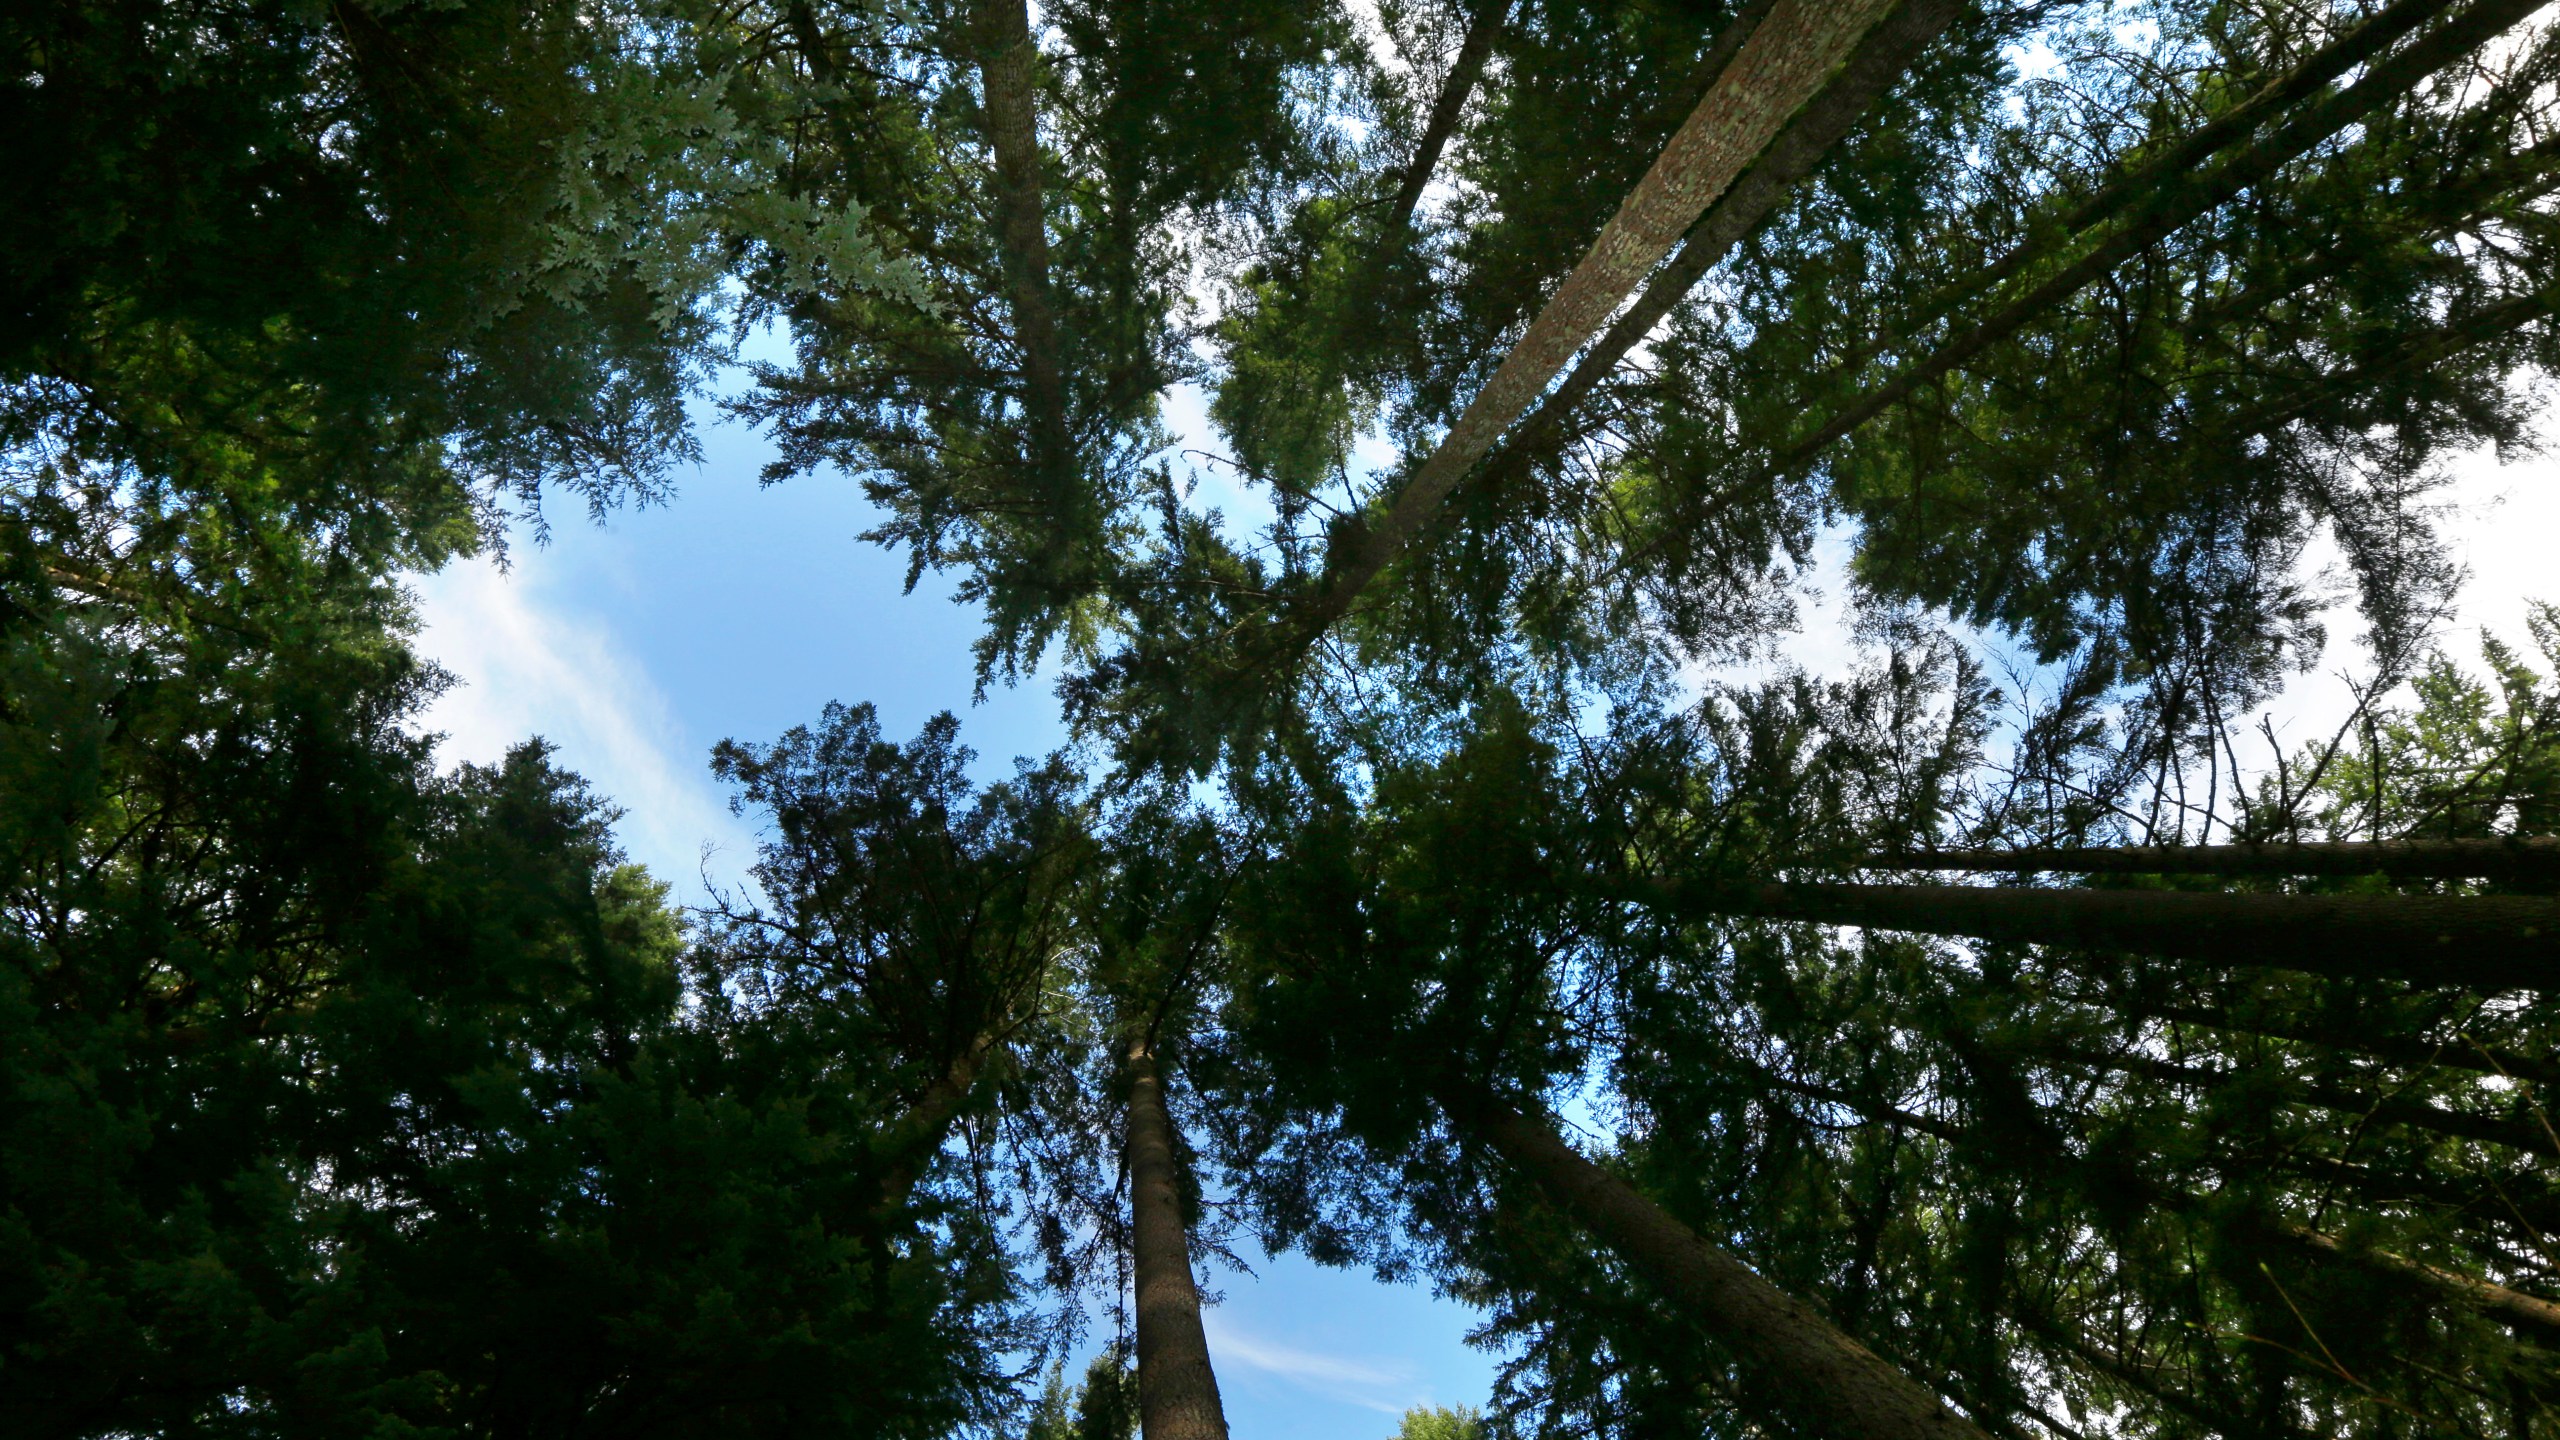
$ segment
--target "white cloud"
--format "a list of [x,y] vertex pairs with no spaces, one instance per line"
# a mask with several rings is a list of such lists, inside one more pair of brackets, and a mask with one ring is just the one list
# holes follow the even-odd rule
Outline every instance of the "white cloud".
[[713,875],[730,884],[752,853],[752,835],[727,806],[708,770],[706,750],[685,738],[666,697],[607,627],[551,602],[531,577],[529,556],[509,573],[485,559],[465,562],[414,582],[423,624],[418,647],[460,680],[425,713],[423,728],[441,733],[437,759],[445,765],[494,762],[515,744],[537,733],[555,744],[558,763],[579,773],[626,812],[616,831],[625,848],[688,901],[701,899],[702,847],[714,844]]
[[1219,1311],[1209,1309],[1202,1317],[1215,1361],[1221,1368],[1241,1367],[1267,1375],[1326,1399],[1390,1415],[1401,1415],[1414,1406],[1429,1403],[1430,1395],[1409,1360],[1383,1364],[1307,1350],[1264,1339],[1239,1329]]

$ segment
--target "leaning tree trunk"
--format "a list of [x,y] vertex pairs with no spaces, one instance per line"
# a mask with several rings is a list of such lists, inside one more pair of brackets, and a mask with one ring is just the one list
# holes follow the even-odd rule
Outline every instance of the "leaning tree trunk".
[[1873,869],[2020,873],[2133,874],[2298,877],[2474,878],[2500,883],[2560,883],[2560,837],[2505,837],[2479,839],[2105,847],[2036,847],[1990,851],[1888,853],[1866,857],[1860,864]]
[[2142,1000],[2129,1004],[2126,1013],[2196,1027],[2282,1040],[2404,1067],[2457,1069],[2560,1087],[2560,1058],[2527,1054],[2509,1047],[2484,1045],[2461,1035],[2440,1043],[2406,1035],[2388,1036],[2356,1031],[2334,1024],[2323,1025],[2297,1016],[2269,1016]]
[[1384,231],[1391,238],[1408,225],[1474,88],[1515,0],[1480,0],[1422,133],[1402,175]]
[[1153,1050],[1142,1043],[1130,1051],[1126,1152],[1132,1187],[1136,1304],[1136,1341],[1143,1440],[1224,1440],[1228,1434],[1202,1323],[1200,1297],[1191,1270],[1171,1124]]
[[[2462,13],[2365,68],[2354,84],[2311,102],[2209,167],[2173,170],[2142,186],[2113,217],[2115,224],[2066,261],[2067,251],[2085,243],[2073,235],[2044,263],[2017,267],[2035,282],[1998,301],[1991,313],[1947,338],[1882,384],[1820,418],[1812,428],[1781,447],[1753,481],[1763,484],[1793,471],[1882,412],[1997,344],[2058,303],[2171,233],[2263,181],[2291,161],[2410,91],[2435,72],[2474,52],[2540,9],[2548,0],[2479,0]],[[2434,0],[2409,0],[2400,13],[2434,11]],[[2402,18],[2397,14],[2368,23],[2374,27]]]
[[[2200,1207],[2196,1197],[2163,1185],[2128,1165],[2103,1165],[2046,1150],[2026,1155],[1984,1140],[1972,1129],[1921,1115],[1832,1086],[1795,1080],[1752,1066],[1762,1081],[1786,1092],[1848,1109],[1872,1121],[1933,1138],[1986,1159],[2012,1174],[2069,1180],[2087,1194],[2113,1193],[2171,1213],[2191,1213]],[[2437,1300],[2448,1300],[2511,1325],[2560,1339],[2560,1303],[2374,1247],[2358,1246],[2298,1223],[2268,1216],[2242,1222],[2250,1231],[2320,1260],[2345,1263]]]
[[1700,1329],[1719,1340],[1741,1363],[1744,1403],[1775,1430],[1890,1440],[1989,1440],[1984,1430],[1949,1410],[1937,1395],[1875,1355],[1805,1302],[1778,1289],[1731,1255],[1711,1245],[1634,1189],[1575,1151],[1555,1133],[1493,1097],[1452,1086],[1441,1096],[1451,1115],[1532,1180],[1545,1197],[1670,1295]]
[[1657,879],[1622,887],[1623,892],[1685,914],[1759,917],[2085,949],[2127,951],[2230,965],[2263,965],[2343,977],[2382,977],[2492,991],[2551,988],[2560,978],[2560,899],[2522,896],[2348,896],[1910,885],[1697,882]]
[[1395,500],[1387,517],[1372,531],[1347,531],[1318,594],[1294,618],[1294,630],[1309,641],[1343,613],[1394,556],[1436,525],[1448,496],[1700,217],[1767,149],[1787,123],[1828,85],[1867,34],[1895,8],[1894,0],[1779,0],[1598,236],[1591,247]]
[[1910,0],[1872,31],[1818,95],[1809,101],[1760,156],[1685,232],[1678,252],[1651,277],[1644,289],[1510,438],[1491,466],[1502,473],[1489,483],[1504,483],[1565,432],[1571,413],[1670,312],[1720,260],[1766,219],[1786,196],[1854,126],[1922,51],[1963,9],[1964,0]]
[[[2560,1135],[2522,1114],[2492,1115],[2448,1109],[2429,1102],[2391,1094],[2370,1094],[2296,1075],[2287,1075],[2272,1095],[2289,1103],[2442,1136],[2491,1144],[2548,1158],[2560,1159]],[[2034,1045],[2018,1053],[2088,1069],[2117,1071],[2193,1090],[2210,1090],[2250,1078],[2243,1073],[2184,1064],[2137,1053],[2103,1053],[2065,1045]]]

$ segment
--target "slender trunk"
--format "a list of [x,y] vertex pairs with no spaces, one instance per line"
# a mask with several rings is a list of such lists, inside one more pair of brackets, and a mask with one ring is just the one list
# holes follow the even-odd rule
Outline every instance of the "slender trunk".
[[[2193,1211],[2197,1198],[2168,1188],[2128,1166],[2096,1164],[2062,1154],[2039,1153],[2031,1157],[2012,1156],[1983,1141],[1970,1129],[1916,1114],[1830,1086],[1791,1080],[1764,1070],[1760,1077],[1780,1089],[1848,1108],[1873,1121],[1924,1134],[1991,1159],[2004,1167],[2050,1177],[2063,1173],[2086,1193],[2114,1193],[2174,1214]],[[2244,1223],[2262,1235],[2318,1258],[2346,1263],[2513,1324],[2560,1336],[2560,1303],[2375,1248],[2359,1247],[2294,1222],[2268,1218]]]
[[1227,1431],[1201,1318],[1199,1293],[1191,1271],[1172,1130],[1153,1051],[1142,1044],[1131,1050],[1126,1152],[1132,1188],[1136,1305],[1136,1339],[1143,1440],[1225,1440]]
[[[2216,153],[2240,141],[2283,112],[2313,97],[2323,88],[2450,7],[2451,0],[2401,0],[2348,31],[2245,100],[2182,137],[2138,150],[2139,163],[2119,171],[2089,198],[1996,261],[1933,296],[1897,321],[1900,336],[1916,335],[1976,297],[2022,273],[2050,263],[2089,230],[2154,199]],[[1852,365],[1875,353],[1869,348]]]
[[1995,851],[1878,854],[1860,862],[1871,869],[2022,873],[2133,874],[2351,878],[2377,874],[2400,878],[2482,879],[2500,883],[2560,881],[2560,837],[2505,837],[2461,840],[2098,847],[2040,847]]
[[1627,1184],[1573,1150],[1553,1131],[1492,1097],[1451,1087],[1442,1097],[1451,1115],[1531,1179],[1550,1202],[1594,1233],[1630,1266],[1651,1276],[1700,1328],[1723,1343],[1742,1365],[1744,1404],[1779,1431],[1851,1436],[1986,1440],[1986,1431],[1950,1411],[1937,1396],[1834,1326],[1807,1303],[1776,1288],[1734,1257],[1712,1246]]
[[1759,225],[1917,58],[1922,48],[1962,12],[1964,0],[1910,0],[1869,34],[1822,92],[1804,108],[1741,177],[1685,232],[1678,253],[1656,272],[1643,291],[1510,439],[1493,461],[1501,474],[1487,483],[1505,483],[1565,433],[1572,413],[1590,393],[1711,269]]
[[2334,976],[2394,978],[2490,991],[2551,988],[2560,978],[2560,899],[2520,896],[2449,897],[2249,894],[1960,886],[1788,883],[1714,883],[1657,880],[1638,883],[1633,894],[1681,913],[1769,918],[2086,949],[2126,951],[2230,965],[2263,965]]
[[2560,1303],[2421,1262],[2382,1249],[2351,1246],[2335,1237],[2297,1225],[2280,1224],[2272,1228],[2280,1237],[2309,1252],[2339,1259],[2377,1274],[2392,1277],[2515,1327],[2532,1330],[2545,1337],[2560,1337]]
[[[2560,1138],[2527,1117],[2473,1114],[2396,1096],[2377,1096],[2289,1076],[2283,1091],[2288,1099],[2307,1106],[2450,1137],[2493,1144],[2551,1158],[2560,1158]],[[2087,1068],[2111,1069],[2193,1089],[2211,1089],[2241,1078],[2237,1073],[2181,1064],[2137,1054],[2102,1054],[2055,1046],[2027,1052]]]
[[1408,224],[1477,83],[1494,42],[1506,22],[1513,0],[1480,0],[1414,152],[1406,164],[1384,232],[1390,238],[1400,233]]
[[2560,1196],[2539,1173],[2525,1175],[2454,1171],[2449,1174],[2390,1171],[2319,1155],[2307,1155],[2297,1151],[2269,1158],[2266,1167],[2275,1173],[2348,1192],[2367,1201],[2384,1204],[2421,1204],[2463,1227],[2509,1236],[2513,1242],[2529,1247],[2541,1239],[2560,1234]]
[[1063,484],[1068,451],[1063,370],[1050,285],[1041,164],[1036,121],[1036,47],[1032,39],[1025,0],[978,0],[974,16],[984,110],[995,161],[999,245],[1021,354],[1036,470],[1045,488]]
[[2128,200],[2116,218],[2122,223],[2073,260],[2059,267],[1876,388],[1832,412],[1814,429],[1784,445],[1747,488],[1755,488],[1795,469],[1878,414],[2012,334],[2062,300],[2148,246],[2270,176],[2287,163],[2394,100],[2443,67],[2482,46],[2540,9],[2548,0],[2482,0],[2395,54],[2372,63],[2354,86],[2309,105],[2208,172],[2179,172]]
[[2467,350],[2505,336],[2560,311],[2560,285],[2546,283],[2540,287],[2483,307],[2442,326],[2407,331],[2363,364],[2329,373],[2312,381],[2299,390],[2230,422],[2224,433],[2235,436],[2257,436],[2290,424],[2325,405],[2369,392],[2399,374],[2430,369]]
[[2310,1023],[2296,1018],[2272,1018],[2143,1001],[2131,1008],[2143,1016],[2192,1026],[2289,1041],[2402,1066],[2420,1068],[2441,1067],[2497,1075],[2544,1085],[2560,1086],[2560,1061],[2499,1046],[2481,1046],[2462,1037],[2439,1043],[2404,1036],[2380,1036]]
[[1894,8],[1893,0],[1779,0],[1741,49],[1504,361],[1397,497],[1390,512],[1374,532],[1348,533],[1320,591],[1296,617],[1298,632],[1309,640],[1342,614],[1394,555],[1435,525],[1447,497],[1688,229],[1765,152],[1784,126],[1825,87],[1865,35]]

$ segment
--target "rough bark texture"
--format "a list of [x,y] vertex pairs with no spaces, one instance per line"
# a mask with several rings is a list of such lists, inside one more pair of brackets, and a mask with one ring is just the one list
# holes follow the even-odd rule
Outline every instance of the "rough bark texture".
[[1744,1400],[1774,1431],[1895,1440],[1987,1440],[1985,1431],[1949,1410],[1935,1394],[1873,1354],[1806,1303],[1777,1289],[1732,1256],[1712,1246],[1628,1185],[1573,1150],[1555,1132],[1491,1097],[1452,1090],[1443,1093],[1452,1115],[1533,1180],[1543,1194],[1679,1303],[1690,1318],[1734,1354],[1744,1370]]
[[1131,1087],[1128,1105],[1126,1151],[1132,1187],[1136,1338],[1143,1440],[1224,1440],[1228,1433],[1200,1315],[1200,1298],[1190,1267],[1172,1130],[1154,1054],[1142,1045],[1129,1055]]
[[2560,982],[2560,899],[2520,896],[2475,897],[2286,895],[1911,885],[1746,883],[1722,884],[1658,880],[1637,888],[1637,896],[1686,913],[1761,917],[2087,949],[2128,951],[2223,964],[2264,965],[2338,976],[2388,977],[2487,990],[2550,989]]
[[2501,882],[2560,881],[2560,837],[2510,837],[2466,840],[2098,847],[2050,847],[1989,851],[1880,854],[1862,862],[1875,869],[1961,871],[1984,873],[2183,874],[2230,876],[2354,877],[2377,874],[2416,878],[2474,878]]
[[1022,362],[1036,467],[1046,480],[1057,480],[1068,450],[1064,383],[1055,315],[1050,292],[1041,164],[1036,125],[1036,52],[1024,0],[979,0],[974,16],[984,110],[996,169],[999,243]]
[[2482,46],[2536,11],[2548,0],[2480,0],[2463,13],[2373,66],[2350,88],[2314,103],[2207,171],[2176,174],[2126,200],[2117,227],[2075,258],[1998,306],[1991,314],[1946,340],[1881,385],[1835,410],[1811,431],[1782,447],[1769,465],[1744,486],[1750,488],[1789,473],[1878,414],[2012,334],[2074,292],[2173,231],[2270,176],[2283,165],[2399,97],[2435,71]]
[[1299,619],[1310,636],[1338,617],[1390,559],[1431,525],[1448,496],[1697,219],[1768,147],[1788,121],[1824,88],[1869,30],[1893,8],[1892,0],[1780,0],[1759,25],[1511,352],[1402,491],[1375,531],[1358,535],[1331,564],[1324,588]]
[[1927,44],[1963,11],[1965,0],[1909,0],[1867,35],[1826,87],[1684,235],[1679,252],[1652,277],[1643,292],[1546,398],[1505,449],[1521,464],[1561,432],[1571,412],[1719,261],[1766,219],[1794,186],[1803,180],[1912,63]]
[[1505,24],[1513,0],[1480,0],[1412,157],[1408,161],[1384,231],[1390,237],[1406,228],[1477,83],[1496,37]]

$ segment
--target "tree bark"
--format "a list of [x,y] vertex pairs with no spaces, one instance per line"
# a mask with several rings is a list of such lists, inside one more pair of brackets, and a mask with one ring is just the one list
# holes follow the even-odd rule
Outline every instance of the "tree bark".
[[1406,165],[1383,234],[1394,237],[1407,226],[1478,81],[1493,44],[1505,24],[1513,0],[1480,0],[1415,150]]
[[[2474,1309],[2513,1325],[2560,1337],[2560,1303],[2383,1250],[2356,1246],[2298,1223],[2269,1217],[2249,1223],[2253,1231],[2322,1259],[2349,1264]],[[2171,1189],[2124,1165],[2099,1166],[2064,1154],[2040,1153],[2031,1157],[2006,1157],[1964,1127],[1922,1116],[1830,1086],[1791,1080],[1763,1069],[1761,1079],[1780,1089],[1847,1108],[1873,1121],[1929,1136],[1956,1147],[2009,1162],[2023,1160],[2010,1167],[2049,1177],[2058,1170],[2071,1175],[2085,1191],[2111,1191],[2176,1214],[2194,1210],[2196,1197]]]
[[1893,853],[1868,856],[1860,863],[1873,869],[1957,871],[1984,873],[2172,874],[2348,878],[2379,874],[2397,878],[2481,879],[2500,883],[2560,881],[2560,837],[2505,837],[2461,840],[2096,847],[2035,847],[1998,851]]
[[1770,918],[2087,949],[2127,951],[2219,964],[2272,966],[2334,976],[2383,977],[2490,991],[2551,989],[2560,979],[2560,900],[2530,896],[2361,896],[2249,894],[1957,886],[1788,883],[1711,883],[1660,879],[1635,883],[1632,896],[1680,913]]
[[2285,110],[2299,104],[2449,7],[2452,0],[2399,0],[2305,59],[2297,67],[2202,126],[2157,148],[2144,147],[2139,163],[2123,169],[2060,219],[1989,266],[1938,293],[1899,321],[1900,333],[1907,336],[1943,319],[1960,305],[2023,272],[2046,263],[2084,233],[2158,195],[2167,186]]
[[2145,190],[2122,206],[2122,224],[2082,253],[1870,391],[1832,412],[1813,430],[1785,444],[1746,488],[1771,482],[1798,467],[1920,387],[1979,355],[2093,280],[2184,225],[2274,174],[2279,168],[2403,94],[2431,74],[2525,20],[2548,0],[2480,0],[2466,11],[2392,55],[2373,63],[2353,86],[2299,111],[2294,118],[2240,149],[2208,173],[2180,172]]
[[1805,1432],[1895,1440],[1987,1440],[1986,1431],[1949,1410],[1937,1395],[1879,1358],[1804,1302],[1781,1291],[1729,1254],[1709,1244],[1627,1184],[1576,1152],[1551,1130],[1492,1097],[1451,1086],[1443,1089],[1442,1101],[1456,1120],[1531,1179],[1548,1200],[1595,1234],[1631,1267],[1648,1275],[1742,1363],[1744,1404],[1782,1433]]
[[1035,469],[1045,486],[1063,484],[1069,446],[1062,362],[1050,286],[1042,171],[1036,124],[1036,48],[1031,34],[1025,0],[978,0],[974,15],[983,104],[995,162],[999,245],[1022,361]]
[[1753,33],[1498,369],[1406,485],[1379,526],[1346,535],[1347,549],[1331,558],[1322,587],[1297,615],[1297,632],[1309,641],[1339,617],[1394,555],[1434,525],[1447,497],[1687,230],[1762,154],[1801,108],[1821,92],[1866,34],[1894,8],[1893,0],[1780,0]]
[[2560,1303],[2434,1266],[2381,1249],[2354,1247],[2335,1237],[2292,1224],[2273,1226],[2276,1233],[2300,1248],[2400,1280],[2518,1328],[2528,1329],[2546,1337],[2560,1337]]
[[1130,1050],[1126,1153],[1131,1178],[1136,1302],[1136,1341],[1143,1440],[1224,1440],[1228,1433],[1201,1319],[1199,1293],[1191,1271],[1171,1125],[1154,1053],[1142,1043]]
[[[2283,1094],[2292,1103],[2450,1137],[2487,1143],[2549,1158],[2560,1158],[2560,1137],[2525,1117],[2475,1114],[2396,1096],[2375,1096],[2287,1075]],[[2191,1089],[2211,1089],[2242,1078],[2238,1073],[2176,1063],[2138,1054],[2102,1054],[2056,1046],[2022,1052],[2086,1068],[2111,1069]]]
[[982,1036],[954,1059],[946,1070],[903,1112],[873,1137],[872,1150],[883,1162],[879,1201],[885,1210],[903,1206],[926,1165],[940,1149],[969,1094],[994,1043]]
[[1720,260],[1765,220],[1794,186],[1804,180],[1937,35],[1962,12],[1964,0],[1909,0],[1869,34],[1822,92],[1806,106],[1739,179],[1685,232],[1678,253],[1656,272],[1643,291],[1512,436],[1491,463],[1501,471],[1497,484],[1513,477],[1566,430],[1572,411]]
[[2289,1041],[2342,1053],[2365,1056],[2384,1063],[2416,1068],[2439,1067],[2501,1075],[2542,1085],[2560,1086],[2560,1060],[2530,1055],[2504,1047],[2480,1046],[2460,1038],[2440,1044],[2419,1039],[2361,1034],[2291,1019],[2240,1015],[2178,1005],[2138,1001],[2127,1012],[2198,1027]]

